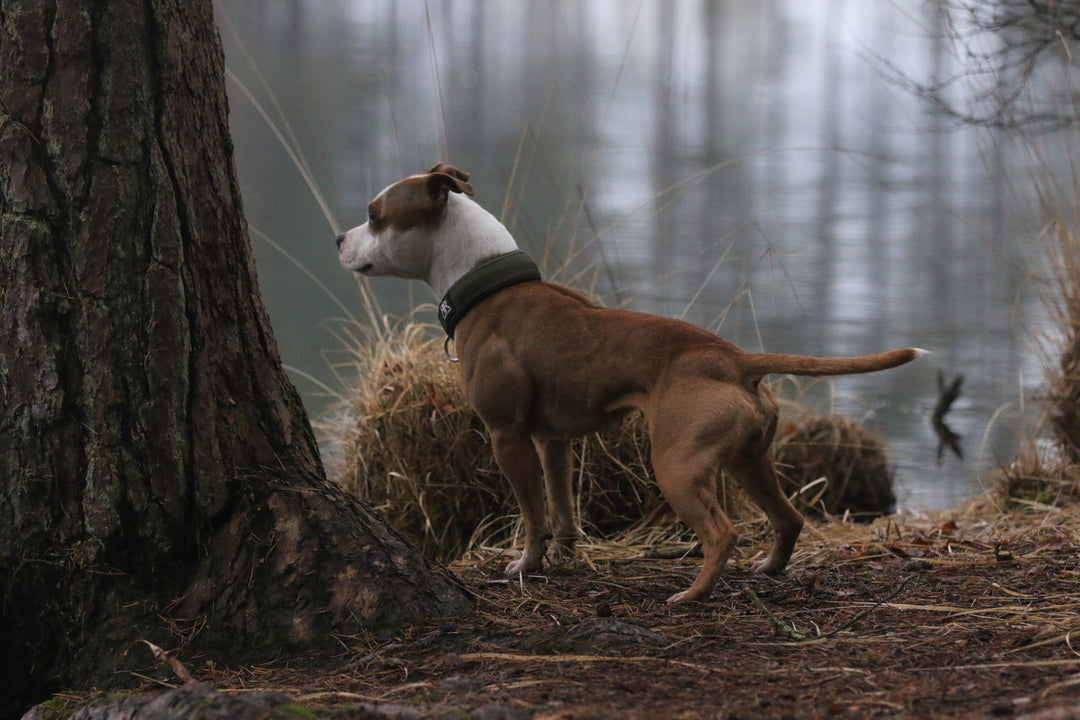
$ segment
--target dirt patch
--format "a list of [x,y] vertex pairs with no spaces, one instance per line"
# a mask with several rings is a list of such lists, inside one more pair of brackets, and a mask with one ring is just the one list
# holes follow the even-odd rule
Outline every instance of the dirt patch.
[[395,634],[340,638],[342,653],[301,664],[226,669],[203,666],[197,657],[184,660],[197,679],[229,692],[257,690],[287,694],[309,717],[600,718],[1069,718],[1080,717],[1080,650],[1071,633],[1080,627],[1080,509],[1012,512],[1006,516],[978,506],[964,512],[921,518],[890,518],[866,527],[835,522],[809,526],[786,575],[776,580],[749,575],[749,562],[767,549],[764,524],[742,525],[741,552],[709,602],[670,606],[663,599],[690,584],[700,559],[645,559],[643,547],[583,544],[576,557],[541,576],[510,582],[499,577],[508,554],[491,548],[453,569],[477,597],[478,612],[461,620],[435,622]]

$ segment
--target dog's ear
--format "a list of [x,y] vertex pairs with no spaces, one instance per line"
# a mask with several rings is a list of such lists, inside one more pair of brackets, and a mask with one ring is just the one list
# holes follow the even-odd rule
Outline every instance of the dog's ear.
[[468,181],[470,177],[470,174],[451,165],[440,162],[428,172],[433,173],[438,173],[445,174],[463,181]]
[[475,195],[472,186],[467,182],[470,174],[446,163],[439,163],[429,171],[429,186],[432,190],[433,195],[437,193],[444,193],[448,191],[463,193],[467,195]]

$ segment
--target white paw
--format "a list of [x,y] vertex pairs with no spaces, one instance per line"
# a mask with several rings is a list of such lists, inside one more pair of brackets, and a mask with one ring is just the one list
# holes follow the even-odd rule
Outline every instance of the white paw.
[[779,574],[783,569],[783,565],[773,561],[769,558],[756,561],[751,565],[752,572],[771,576]]
[[677,604],[686,601],[687,597],[688,591],[684,591],[675,594],[668,598],[666,602],[669,604]]
[[539,571],[542,568],[540,563],[531,562],[525,557],[511,562],[506,566],[505,573],[508,578],[515,578],[520,575],[527,574]]

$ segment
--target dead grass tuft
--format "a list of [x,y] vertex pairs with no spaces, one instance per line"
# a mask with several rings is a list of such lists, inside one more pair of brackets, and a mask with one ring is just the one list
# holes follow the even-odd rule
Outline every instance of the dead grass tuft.
[[444,562],[457,558],[476,533],[489,533],[491,541],[506,540],[511,531],[513,507],[507,496],[509,489],[496,468],[482,424],[465,402],[455,366],[447,359],[439,342],[430,340],[430,327],[421,323],[407,322],[353,352],[360,371],[358,383],[348,392],[347,405],[326,428],[344,455],[337,481],[368,503],[391,525],[414,542],[427,555]]
[[991,492],[996,499],[1006,505],[1027,505],[1053,507],[1068,507],[1080,499],[1080,466],[1046,444],[1025,447],[1018,451],[1012,462],[998,470],[993,476]]
[[1057,221],[1051,228],[1049,245],[1055,290],[1047,303],[1063,332],[1062,347],[1057,366],[1048,371],[1048,421],[1055,437],[1066,455],[1072,462],[1080,462],[1080,242],[1076,233],[1063,222]]
[[1059,348],[1056,358],[1047,362],[1047,381],[1039,399],[1045,407],[1044,418],[1049,437],[1035,439],[1022,448],[1010,464],[1000,469],[993,478],[992,495],[995,501],[1004,506],[1017,504],[1059,507],[1080,500],[1080,241],[1075,230],[1060,215],[1043,235],[1049,263],[1050,282],[1042,300],[1059,331],[1046,341],[1048,346]]
[[786,423],[781,429],[775,443],[776,462],[782,485],[800,510],[816,514],[848,514],[858,519],[869,519],[892,512],[897,501],[893,488],[893,472],[882,442],[873,434],[849,419],[837,415],[810,416],[799,422]]

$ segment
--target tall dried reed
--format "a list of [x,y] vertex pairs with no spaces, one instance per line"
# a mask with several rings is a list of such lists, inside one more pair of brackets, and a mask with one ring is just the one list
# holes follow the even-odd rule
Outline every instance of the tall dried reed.
[[1080,238],[1060,212],[1043,235],[1048,264],[1049,286],[1043,293],[1043,302],[1056,326],[1053,336],[1045,339],[1051,348],[1046,369],[1046,383],[1038,398],[1044,406],[1049,436],[1029,440],[1012,461],[994,474],[992,492],[1000,504],[1066,505],[1080,499]]

